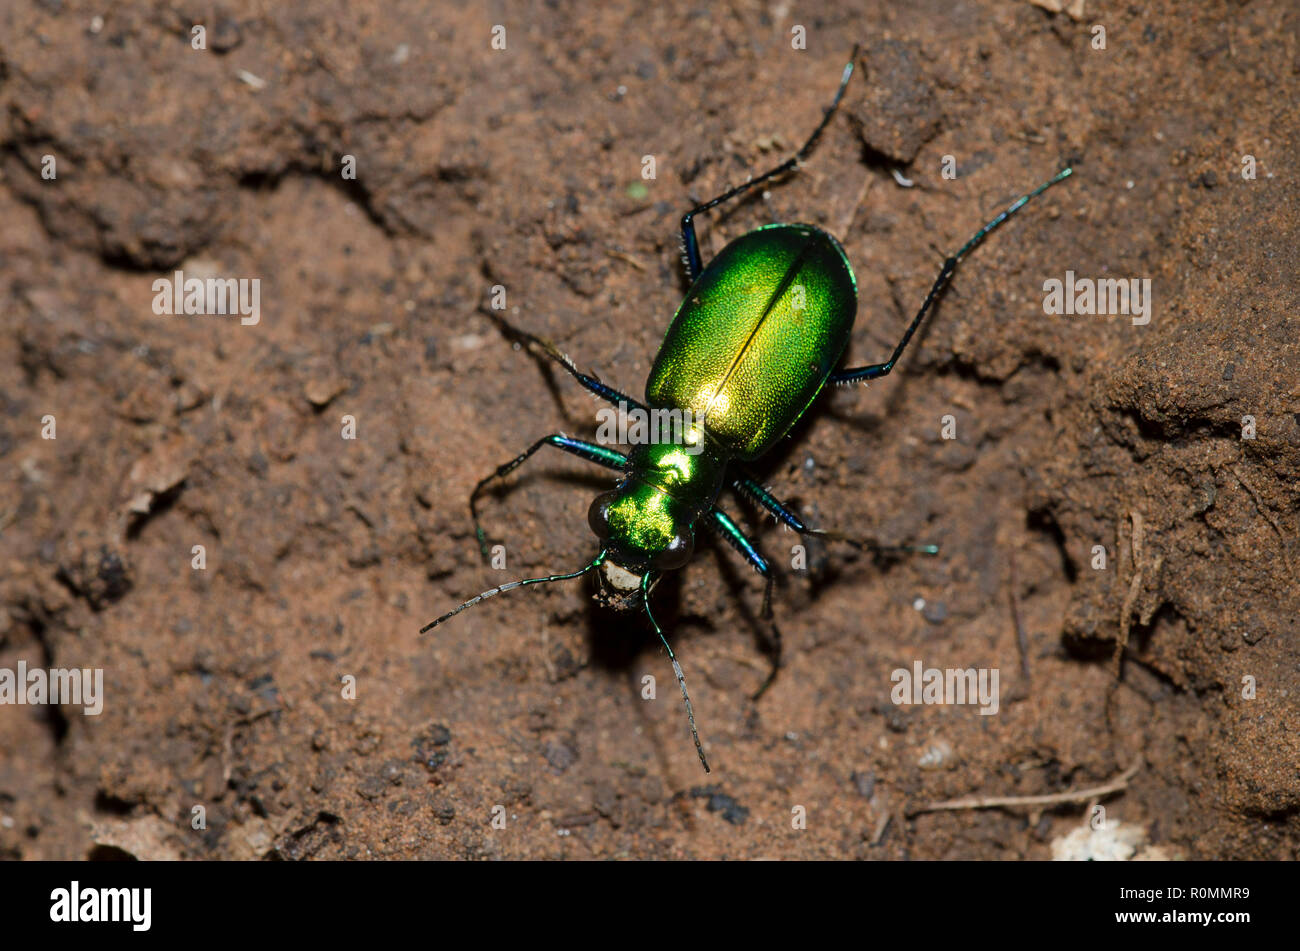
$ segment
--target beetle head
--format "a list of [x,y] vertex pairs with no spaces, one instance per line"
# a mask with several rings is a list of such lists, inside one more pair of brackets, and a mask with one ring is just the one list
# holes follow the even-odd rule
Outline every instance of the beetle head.
[[609,555],[601,565],[602,600],[615,608],[639,606],[639,593],[646,573],[658,574],[684,566],[693,555],[693,531],[689,521],[676,512],[671,498],[656,487],[635,483],[626,483],[594,499],[589,511],[588,522]]

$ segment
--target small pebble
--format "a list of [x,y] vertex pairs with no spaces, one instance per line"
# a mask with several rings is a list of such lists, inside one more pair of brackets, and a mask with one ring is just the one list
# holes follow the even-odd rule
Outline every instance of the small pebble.
[[948,610],[945,602],[941,601],[927,603],[922,610],[923,617],[929,622],[933,624],[940,624],[948,617]]
[[953,750],[950,744],[945,740],[937,740],[923,751],[917,762],[919,767],[924,770],[934,770],[944,767],[952,758]]
[[870,799],[874,791],[876,780],[874,772],[870,770],[864,771],[856,771],[851,775],[851,779],[858,794],[864,798]]

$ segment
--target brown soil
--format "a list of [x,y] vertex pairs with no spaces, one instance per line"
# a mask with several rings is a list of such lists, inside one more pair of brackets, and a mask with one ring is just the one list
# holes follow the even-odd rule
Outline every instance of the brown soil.
[[[1169,855],[1292,858],[1300,847],[1300,668],[1295,539],[1300,522],[1300,378],[1296,174],[1300,11],[1288,1],[1112,4],[1077,19],[1024,2],[828,2],[816,16],[782,4],[469,4],[393,2],[87,4],[44,0],[0,9],[0,666],[103,667],[104,714],[26,706],[0,707],[0,855],[16,857],[650,857],[1047,858],[1050,842],[1086,821],[1088,804],[917,813],[935,799],[1050,794],[1101,784],[1143,757],[1128,789],[1103,803]],[[465,502],[473,483],[544,433],[594,431],[593,402],[567,376],[512,344],[485,312],[491,285],[506,286],[509,324],[553,338],[582,366],[636,393],[684,288],[676,225],[686,207],[789,155],[820,117],[852,42],[861,39],[863,70],[803,173],[700,224],[705,255],[761,222],[809,220],[841,236],[861,285],[852,363],[884,358],[950,250],[1007,201],[1075,158],[1078,174],[1029,207],[973,255],[894,377],[827,396],[761,468],[764,479],[815,523],[890,542],[941,542],[940,556],[887,562],[812,545],[808,571],[790,569],[791,536],[730,497],[723,502],[784,570],[776,601],[787,665],[759,704],[748,699],[767,669],[756,635],[761,581],[728,550],[708,543],[655,601],[686,670],[714,774],[698,765],[668,664],[638,617],[601,612],[579,582],[509,593],[420,638],[419,626],[467,596],[511,578],[572,569],[594,552],[584,512],[607,475],[557,453],[541,454],[484,507],[507,570],[479,563]],[[261,280],[261,321],[154,314],[152,281],[175,270]],[[995,717],[966,706],[895,706],[889,673],[919,660],[927,666],[999,668],[1004,702]],[[1041,283],[1065,273],[1152,279],[1153,319],[1045,316]],[[1119,682],[1111,664],[1119,637],[1128,645]],[[190,48],[194,22],[206,25],[207,50]],[[657,678],[657,701],[640,699],[644,675]],[[491,49],[493,24],[506,26],[506,51]]]

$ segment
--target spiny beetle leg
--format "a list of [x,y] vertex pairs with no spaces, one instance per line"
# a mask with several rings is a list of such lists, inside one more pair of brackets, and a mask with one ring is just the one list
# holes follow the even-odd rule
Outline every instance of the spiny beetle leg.
[[685,261],[689,279],[693,284],[703,269],[693,218],[697,215],[714,207],[798,166],[810,152],[837,110],[851,77],[860,47],[856,43],[844,69],[839,87],[822,120],[809,138],[794,156],[767,172],[725,192],[721,195],[691,209],[681,218],[681,236]]
[[739,476],[732,483],[733,489],[739,494],[752,500],[780,521],[801,535],[819,537],[846,543],[858,549],[888,554],[905,553],[938,554],[938,547],[933,545],[909,546],[889,546],[859,540],[835,531],[809,528],[787,505],[776,498],[751,477]]
[[836,384],[877,379],[891,372],[909,342],[936,300],[948,284],[960,260],[979,245],[989,234],[1032,199],[1072,174],[1072,169],[1068,167],[1034,190],[1018,199],[974,234],[962,248],[945,260],[939,274],[919,310],[889,359],[885,362],[841,371],[830,374],[829,382]]
[[709,525],[743,556],[746,560],[765,580],[765,585],[761,617],[768,627],[767,646],[772,665],[768,677],[751,698],[755,702],[763,695],[775,680],[781,665],[783,650],[783,640],[781,632],[775,621],[772,605],[772,595],[775,578],[770,566],[754,544],[725,512],[716,506],[710,512]]
[[496,313],[484,310],[485,314],[495,321],[507,336],[531,349],[535,346],[545,355],[557,363],[586,389],[598,397],[616,406],[623,402],[629,409],[647,409],[640,402],[605,384],[594,375],[585,373],[578,369],[571,359],[549,340],[518,329],[509,324]]
[[489,556],[487,538],[480,524],[477,506],[478,497],[484,488],[494,480],[503,478],[521,465],[543,446],[550,445],[607,468],[620,471],[625,467],[627,459],[621,452],[560,434],[551,434],[538,440],[524,452],[497,468],[492,474],[478,482],[470,496],[469,504],[477,538],[483,558],[487,560]]

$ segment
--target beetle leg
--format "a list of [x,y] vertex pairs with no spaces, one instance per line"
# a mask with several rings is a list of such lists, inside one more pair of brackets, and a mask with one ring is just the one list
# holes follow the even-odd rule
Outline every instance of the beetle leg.
[[1067,167],[1033,191],[1020,197],[1007,208],[977,231],[963,247],[945,260],[939,274],[926,298],[889,359],[885,362],[839,371],[830,375],[829,382],[838,384],[876,379],[884,376],[891,372],[912,337],[937,299],[948,284],[960,260],[979,245],[989,234],[1032,199],[1072,174],[1072,169]]
[[918,312],[888,361],[861,367],[848,369],[830,374],[828,382],[835,384],[873,380],[884,376],[891,372],[912,337],[936,299],[947,285],[959,259],[954,256],[946,259],[939,275]]
[[784,503],[777,499],[754,479],[747,476],[739,476],[732,481],[733,488],[737,493],[754,501],[780,521],[801,535],[817,537],[844,542],[858,549],[887,554],[908,553],[937,554],[938,548],[933,545],[911,546],[889,546],[858,540],[834,531],[810,528]]
[[530,349],[535,346],[546,356],[557,363],[586,389],[598,397],[616,406],[621,403],[630,409],[647,409],[642,403],[605,384],[594,375],[585,373],[578,369],[569,356],[563,352],[551,341],[511,326],[494,313],[485,310],[484,312],[495,321],[505,334]]
[[772,606],[772,593],[774,585],[774,575],[767,561],[735,522],[723,511],[715,506],[710,512],[709,525],[746,559],[746,561],[766,580],[761,616],[770,629],[768,646],[772,662],[772,668],[767,678],[751,699],[756,702],[773,683],[781,666],[783,643],[781,632],[775,621]]
[[504,477],[521,465],[543,446],[550,445],[610,469],[621,471],[627,462],[626,457],[619,451],[559,434],[552,434],[538,440],[525,451],[510,461],[498,467],[492,474],[478,482],[470,496],[469,504],[477,538],[483,558],[487,560],[489,555],[486,535],[481,526],[477,508],[478,497],[483,489],[494,480]]
[[812,134],[795,155],[775,168],[691,209],[681,218],[681,232],[684,260],[691,284],[698,278],[702,270],[702,263],[693,221],[694,216],[710,209],[798,166],[810,152],[837,110],[852,74],[859,50],[859,45],[855,44],[849,61],[844,68],[840,84],[830,106],[826,110],[823,118]]
[[780,521],[800,534],[804,534],[809,531],[800,518],[790,510],[787,505],[774,497],[753,478],[746,476],[737,476],[732,483],[732,487],[737,493],[754,501]]

